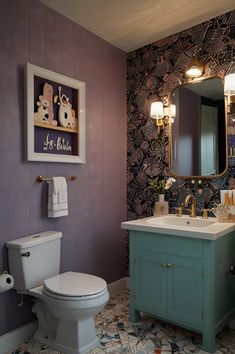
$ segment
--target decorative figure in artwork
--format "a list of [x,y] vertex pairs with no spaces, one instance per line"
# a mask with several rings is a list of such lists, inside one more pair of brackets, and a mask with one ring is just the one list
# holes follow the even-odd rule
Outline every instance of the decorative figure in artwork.
[[70,110],[72,111],[72,128],[77,131],[78,129],[78,118],[76,118],[76,113],[74,109]]
[[43,95],[39,95],[39,99],[37,102],[38,109],[37,107],[37,112],[34,112],[34,121],[37,123],[43,123],[54,126],[57,126],[58,122],[54,119],[53,104],[52,100],[53,94],[53,87],[46,82],[43,86]]
[[49,102],[48,111],[49,116],[48,121],[49,119],[49,124],[54,125],[52,126],[57,126],[58,123],[57,120],[54,119],[53,102],[53,86],[49,84],[46,82],[43,87],[43,94],[42,98],[48,101]]
[[60,106],[59,109],[59,124],[63,127],[69,128],[73,128],[75,125],[74,120],[72,114],[72,106],[70,102],[69,101],[69,96],[68,98],[65,94],[61,94],[62,88],[60,87],[58,87],[59,95],[59,100],[58,105]]
[[46,100],[40,95],[39,97],[39,101],[37,101],[37,105],[38,107],[37,112],[34,113],[34,118],[35,122],[40,123],[50,124],[49,123],[49,111],[48,113],[49,102]]

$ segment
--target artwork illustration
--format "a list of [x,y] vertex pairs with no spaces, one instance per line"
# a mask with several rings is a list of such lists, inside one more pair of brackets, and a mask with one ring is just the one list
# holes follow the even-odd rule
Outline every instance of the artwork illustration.
[[27,158],[31,161],[45,161],[71,163],[85,163],[85,83],[35,66],[28,63],[27,67]]

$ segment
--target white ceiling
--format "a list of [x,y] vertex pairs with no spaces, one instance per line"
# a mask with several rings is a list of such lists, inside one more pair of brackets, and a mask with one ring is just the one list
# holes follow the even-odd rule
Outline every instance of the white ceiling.
[[39,0],[43,3],[77,23],[81,25],[113,45],[127,52],[131,51],[180,31],[191,27],[202,22],[229,11],[235,9],[235,0]]

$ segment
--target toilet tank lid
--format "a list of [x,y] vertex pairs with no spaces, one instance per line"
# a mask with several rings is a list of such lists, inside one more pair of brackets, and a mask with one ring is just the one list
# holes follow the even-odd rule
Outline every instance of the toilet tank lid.
[[6,245],[9,248],[20,248],[20,249],[33,247],[44,243],[50,242],[54,240],[62,237],[62,232],[58,231],[43,231],[45,232],[40,232],[36,234],[30,235],[11,241],[7,242]]

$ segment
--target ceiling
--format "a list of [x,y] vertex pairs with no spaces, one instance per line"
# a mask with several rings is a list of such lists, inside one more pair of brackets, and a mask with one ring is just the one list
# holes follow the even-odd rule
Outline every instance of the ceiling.
[[43,3],[94,33],[108,42],[126,52],[131,51],[180,31],[191,27],[202,22],[229,11],[235,9],[235,0],[126,0],[39,0]]

